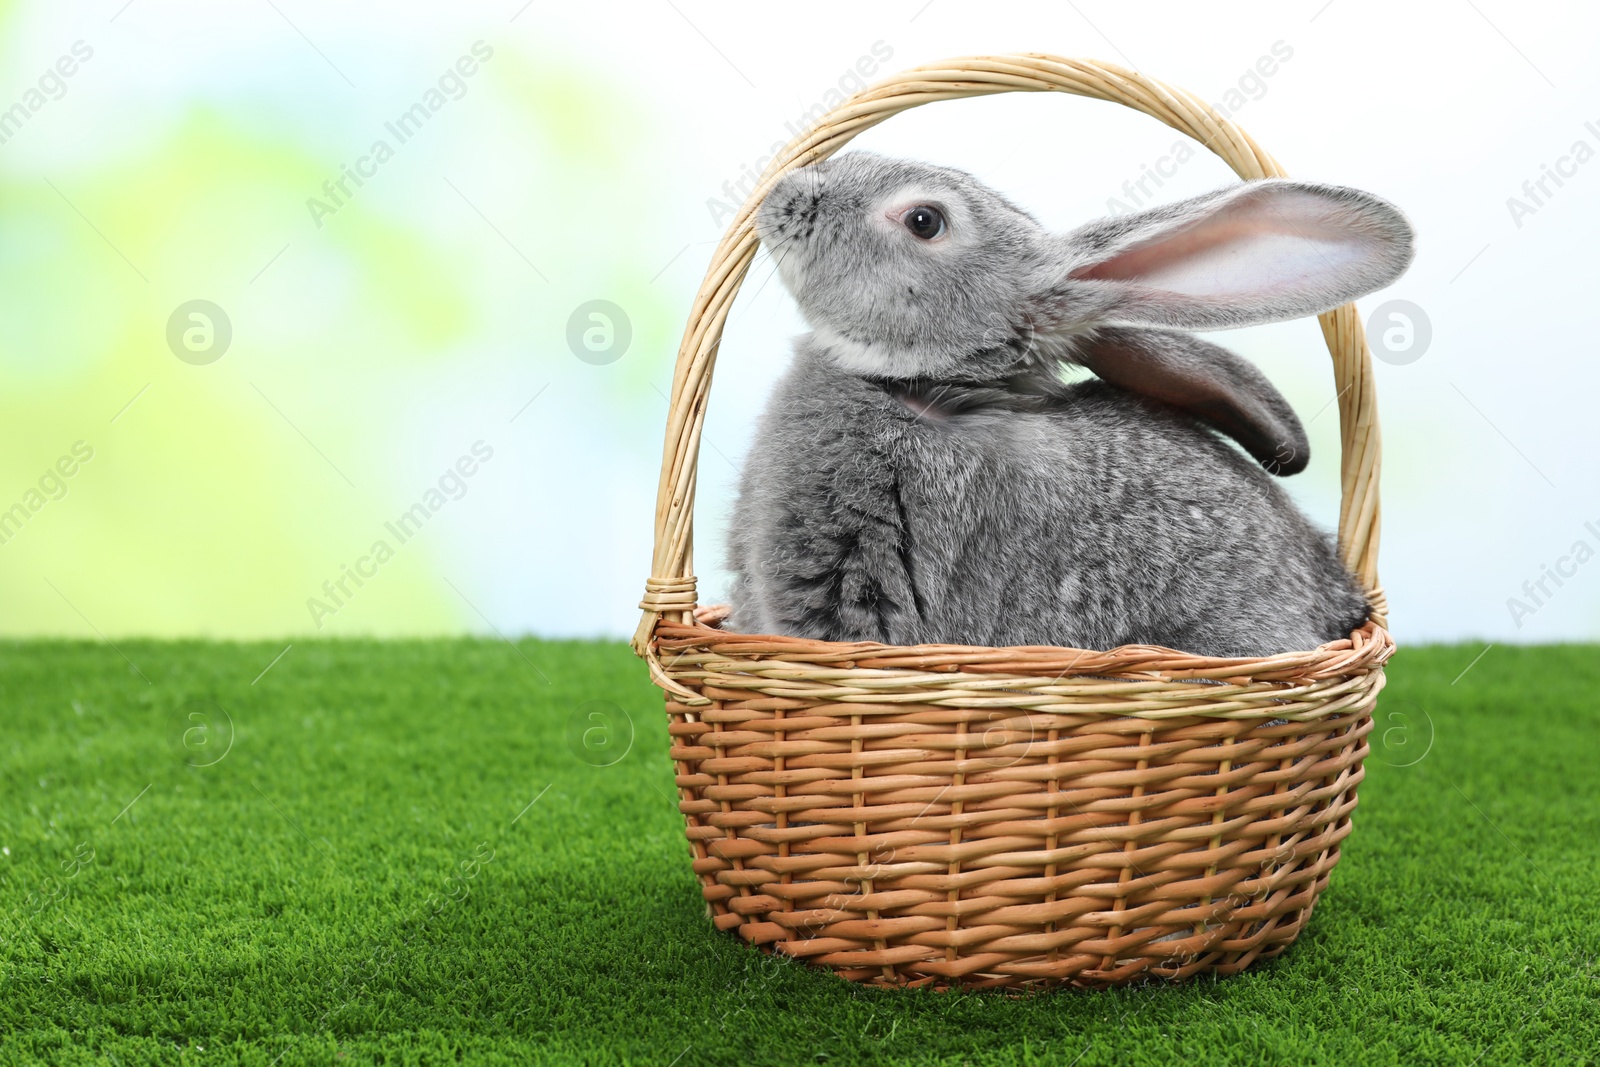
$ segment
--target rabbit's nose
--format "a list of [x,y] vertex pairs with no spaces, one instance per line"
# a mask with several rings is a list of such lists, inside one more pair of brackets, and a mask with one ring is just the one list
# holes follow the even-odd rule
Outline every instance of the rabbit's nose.
[[795,220],[806,223],[814,222],[822,199],[821,191],[814,188],[799,187],[791,190],[778,207],[779,216],[786,220]]

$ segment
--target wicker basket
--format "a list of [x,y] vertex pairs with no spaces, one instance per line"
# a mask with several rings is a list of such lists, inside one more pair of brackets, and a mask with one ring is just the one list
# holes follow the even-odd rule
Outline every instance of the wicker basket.
[[1200,141],[1248,180],[1284,173],[1265,151],[1196,96],[1107,63],[1029,54],[960,59],[910,70],[855,95],[790,144],[769,167],[718,247],[691,311],[675,370],[656,516],[653,565],[635,645],[666,695],[676,779],[697,874],[715,926],[852,979],[893,986],[1118,985],[1148,974],[1178,980],[1206,971],[1228,975],[1285,950],[1308,919],[1348,836],[1384,663],[1393,650],[1376,581],[1379,439],[1369,353],[1353,304],[1319,318],[1334,364],[1342,432],[1341,555],[1370,591],[1373,616],[1358,632],[1321,648],[1258,659],[1205,658],[1143,645],[1110,650],[844,644],[720,631],[716,609],[697,608],[691,532],[697,453],[712,369],[725,318],[757,248],[751,217],[766,191],[782,173],[835,154],[859,132],[917,104],[1006,91],[1058,91],[1126,104]]

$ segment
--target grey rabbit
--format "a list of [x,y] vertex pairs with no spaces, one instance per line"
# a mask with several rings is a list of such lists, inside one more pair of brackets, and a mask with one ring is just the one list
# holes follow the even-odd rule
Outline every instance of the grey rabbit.
[[[1356,189],[1275,179],[1255,181],[1056,234],[965,172],[854,151],[786,174],[763,200],[756,227],[812,331],[797,340],[795,358],[768,405],[743,470],[729,537],[733,630],[843,641],[1111,648],[1124,643],[1156,644],[1202,655],[1253,656],[1313,648],[1363,624],[1370,606],[1326,536],[1299,512],[1271,476],[1298,473],[1310,458],[1305,433],[1290,405],[1250,362],[1184,331],[1226,329],[1317,314],[1392,283],[1413,259],[1412,227],[1393,205]],[[1062,365],[1085,366],[1098,377],[1066,384]]]

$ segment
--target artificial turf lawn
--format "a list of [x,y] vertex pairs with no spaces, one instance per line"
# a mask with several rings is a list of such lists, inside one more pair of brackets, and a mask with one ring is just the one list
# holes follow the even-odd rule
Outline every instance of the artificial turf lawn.
[[[1481,647],[1403,648],[1391,666],[1353,836],[1307,931],[1283,958],[1229,980],[1026,996],[869,990],[749,949],[706,923],[673,798],[661,699],[621,643],[455,641],[300,643],[253,683],[282,645],[0,643],[0,1063],[674,1063],[1244,1063],[1595,1062],[1600,1042],[1600,647],[1494,648],[1452,685]],[[593,717],[597,700],[626,710],[634,731]]]

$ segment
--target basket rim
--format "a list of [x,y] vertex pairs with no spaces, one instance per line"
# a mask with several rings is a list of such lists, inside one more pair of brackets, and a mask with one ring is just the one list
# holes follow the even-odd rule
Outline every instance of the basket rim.
[[701,624],[661,621],[656,636],[664,651],[681,651],[694,647],[712,648],[724,654],[759,659],[783,658],[852,670],[935,670],[1019,676],[1054,672],[1060,676],[1161,676],[1173,679],[1226,679],[1245,678],[1279,681],[1306,680],[1344,675],[1380,665],[1396,648],[1389,630],[1370,620],[1347,637],[1324,643],[1315,649],[1252,657],[1205,656],[1157,645],[1127,644],[1104,651],[1045,645],[987,646],[948,644],[894,645],[876,642],[839,642],[770,634],[750,634]]
[[[1345,637],[1310,650],[1255,657],[1206,657],[1154,645],[1124,645],[1104,652],[1049,646],[890,645],[872,642],[833,642],[779,635],[753,635],[664,620],[657,625],[656,644],[662,667],[673,687],[697,699],[684,703],[710,703],[705,696],[687,690],[696,674],[732,667],[744,675],[767,675],[785,686],[804,685],[834,689],[830,703],[879,705],[897,703],[922,693],[924,703],[942,703],[981,694],[985,706],[1031,707],[1044,712],[1070,691],[1089,689],[1132,704],[1104,710],[1072,708],[1070,714],[1161,719],[1180,717],[1317,719],[1338,711],[1337,691],[1345,683],[1381,672],[1397,647],[1389,631],[1371,620]],[[1257,698],[1309,700],[1319,706],[1292,712],[1279,706],[1259,703]],[[1213,704],[1245,695],[1254,708],[1218,710]],[[793,690],[789,695],[809,702],[821,698]],[[1151,708],[1141,707],[1140,695],[1151,697]],[[1178,693],[1196,699],[1173,704]]]
[[[790,170],[830,157],[861,132],[902,111],[930,102],[1015,91],[1055,91],[1118,103],[1150,116],[1206,146],[1244,180],[1288,176],[1279,163],[1231,120],[1217,113],[1203,98],[1117,64],[1034,52],[957,58],[910,68],[855,93],[798,135],[773,157],[717,246],[689,313],[675,365],[656,504],[652,562],[632,647],[646,661],[654,681],[670,693],[698,705],[706,699],[681,688],[662,668],[656,646],[658,624],[693,625],[698,586],[693,573],[693,517],[700,441],[714,365],[726,319],[757,251],[753,216],[771,186]],[[1387,604],[1378,581],[1380,437],[1372,359],[1354,302],[1317,316],[1333,361],[1341,430],[1341,500],[1338,534],[1339,557],[1366,588],[1372,607],[1369,623],[1387,638]],[[1126,657],[1141,645],[1095,654]],[[971,646],[936,646],[948,657]],[[1204,658],[1172,653],[1189,661]]]

